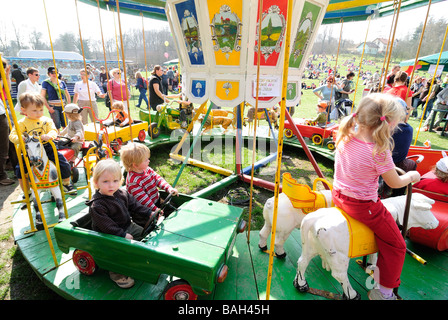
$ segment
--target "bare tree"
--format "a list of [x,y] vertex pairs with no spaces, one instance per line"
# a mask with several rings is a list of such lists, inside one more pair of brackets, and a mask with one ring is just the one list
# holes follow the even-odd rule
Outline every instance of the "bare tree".
[[72,33],[71,32],[67,32],[62,34],[54,41],[53,45],[55,50],[66,51],[72,51],[76,52],[77,51],[77,47],[76,45],[79,41],[76,36]]
[[49,49],[49,45],[42,41],[43,36],[42,32],[39,32],[35,29],[34,29],[29,36],[29,40],[31,45],[31,49],[36,50],[44,50]]
[[21,50],[22,48],[26,48],[23,44],[21,39],[20,30],[16,28],[15,24],[13,22],[12,25],[14,30],[14,34],[16,41],[15,39],[15,44],[17,48],[17,51]]

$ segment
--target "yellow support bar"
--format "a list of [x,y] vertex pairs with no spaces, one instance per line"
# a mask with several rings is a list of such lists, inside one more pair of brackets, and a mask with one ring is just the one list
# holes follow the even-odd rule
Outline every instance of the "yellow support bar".
[[[227,176],[234,174],[235,173],[231,170],[225,169],[215,165],[210,164],[197,160],[189,158],[188,160],[188,164],[205,169],[209,170],[213,172],[221,174]],[[170,153],[170,157],[175,160],[177,160],[183,162],[185,159],[185,157],[175,153]]]

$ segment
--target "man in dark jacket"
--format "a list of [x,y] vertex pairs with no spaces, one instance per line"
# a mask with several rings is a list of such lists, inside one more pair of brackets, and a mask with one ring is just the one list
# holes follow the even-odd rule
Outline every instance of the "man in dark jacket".
[[21,82],[25,80],[25,76],[24,74],[17,64],[13,64],[13,70],[11,74],[11,78],[13,78],[17,81],[16,82],[17,87],[20,83]]

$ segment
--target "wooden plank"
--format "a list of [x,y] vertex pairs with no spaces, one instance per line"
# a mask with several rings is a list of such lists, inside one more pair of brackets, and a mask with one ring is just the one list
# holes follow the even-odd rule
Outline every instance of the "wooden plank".
[[444,255],[432,255],[431,252],[436,254],[436,250],[422,247],[417,253],[427,260],[427,264],[424,266],[407,254],[406,257],[401,277],[401,284],[399,288],[399,295],[403,297],[406,300],[448,300],[448,280],[446,267],[448,262],[445,255],[444,262],[445,268],[441,267],[440,257],[443,257]]
[[[315,295],[299,293],[292,284],[296,274],[296,262],[300,254],[299,248],[301,249],[296,240],[297,237],[290,236],[284,245],[287,252],[287,256],[284,260],[276,258],[274,260],[272,275],[270,300],[319,300],[324,298]],[[257,281],[261,300],[267,299],[266,298],[267,274],[268,270],[269,254],[259,251],[258,246],[259,233],[255,230],[251,235],[251,247],[253,251],[253,261],[256,272]],[[311,264],[307,270],[307,276],[314,281],[318,280],[321,288],[328,290],[334,290],[334,286],[330,283],[321,270]],[[294,230],[293,233],[299,232],[298,230]]]
[[257,294],[256,281],[253,274],[251,260],[251,255],[247,243],[247,237],[246,232],[242,234],[238,235],[233,249],[233,253],[228,261],[229,273],[224,283],[217,284],[213,297],[216,300],[258,300]]

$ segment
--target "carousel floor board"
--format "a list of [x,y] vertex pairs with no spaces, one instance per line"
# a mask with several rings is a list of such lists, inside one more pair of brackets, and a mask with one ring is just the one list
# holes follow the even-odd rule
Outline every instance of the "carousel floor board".
[[[27,210],[17,210],[13,218],[14,236],[22,254],[39,277],[47,286],[66,299],[87,300],[158,300],[169,280],[168,276],[160,278],[158,283],[154,285],[137,280],[133,288],[125,290],[119,288],[110,280],[107,270],[100,270],[92,276],[80,275],[71,260],[71,252],[65,255],[58,249],[52,229],[49,229],[59,266],[55,266],[44,231],[27,234],[23,234],[29,227]],[[210,296],[201,296],[200,299],[229,300],[266,300],[266,295],[269,254],[261,251],[258,247],[259,231],[251,231],[249,244],[246,233],[238,235],[229,264],[229,273],[225,282],[217,285],[215,290]],[[398,293],[405,300],[448,300],[448,253],[438,251],[412,243],[407,239],[408,247],[427,261],[427,265],[422,265],[410,256],[406,256],[402,274],[402,282]],[[294,230],[284,245],[287,255],[285,259],[273,258],[272,275],[269,300],[324,300],[325,298],[307,293],[299,293],[292,284],[296,273],[297,260],[301,254],[300,230]],[[331,292],[335,294],[342,294],[341,287],[328,271],[322,269],[320,258],[315,257],[305,273],[310,287]],[[351,284],[360,293],[363,300],[367,299],[367,293],[372,282],[370,278],[356,262],[356,259],[351,259],[348,272]],[[80,195],[67,203],[74,204],[69,213],[79,212],[79,208],[83,205],[84,197]],[[44,204],[46,210],[50,211],[52,204]]]

